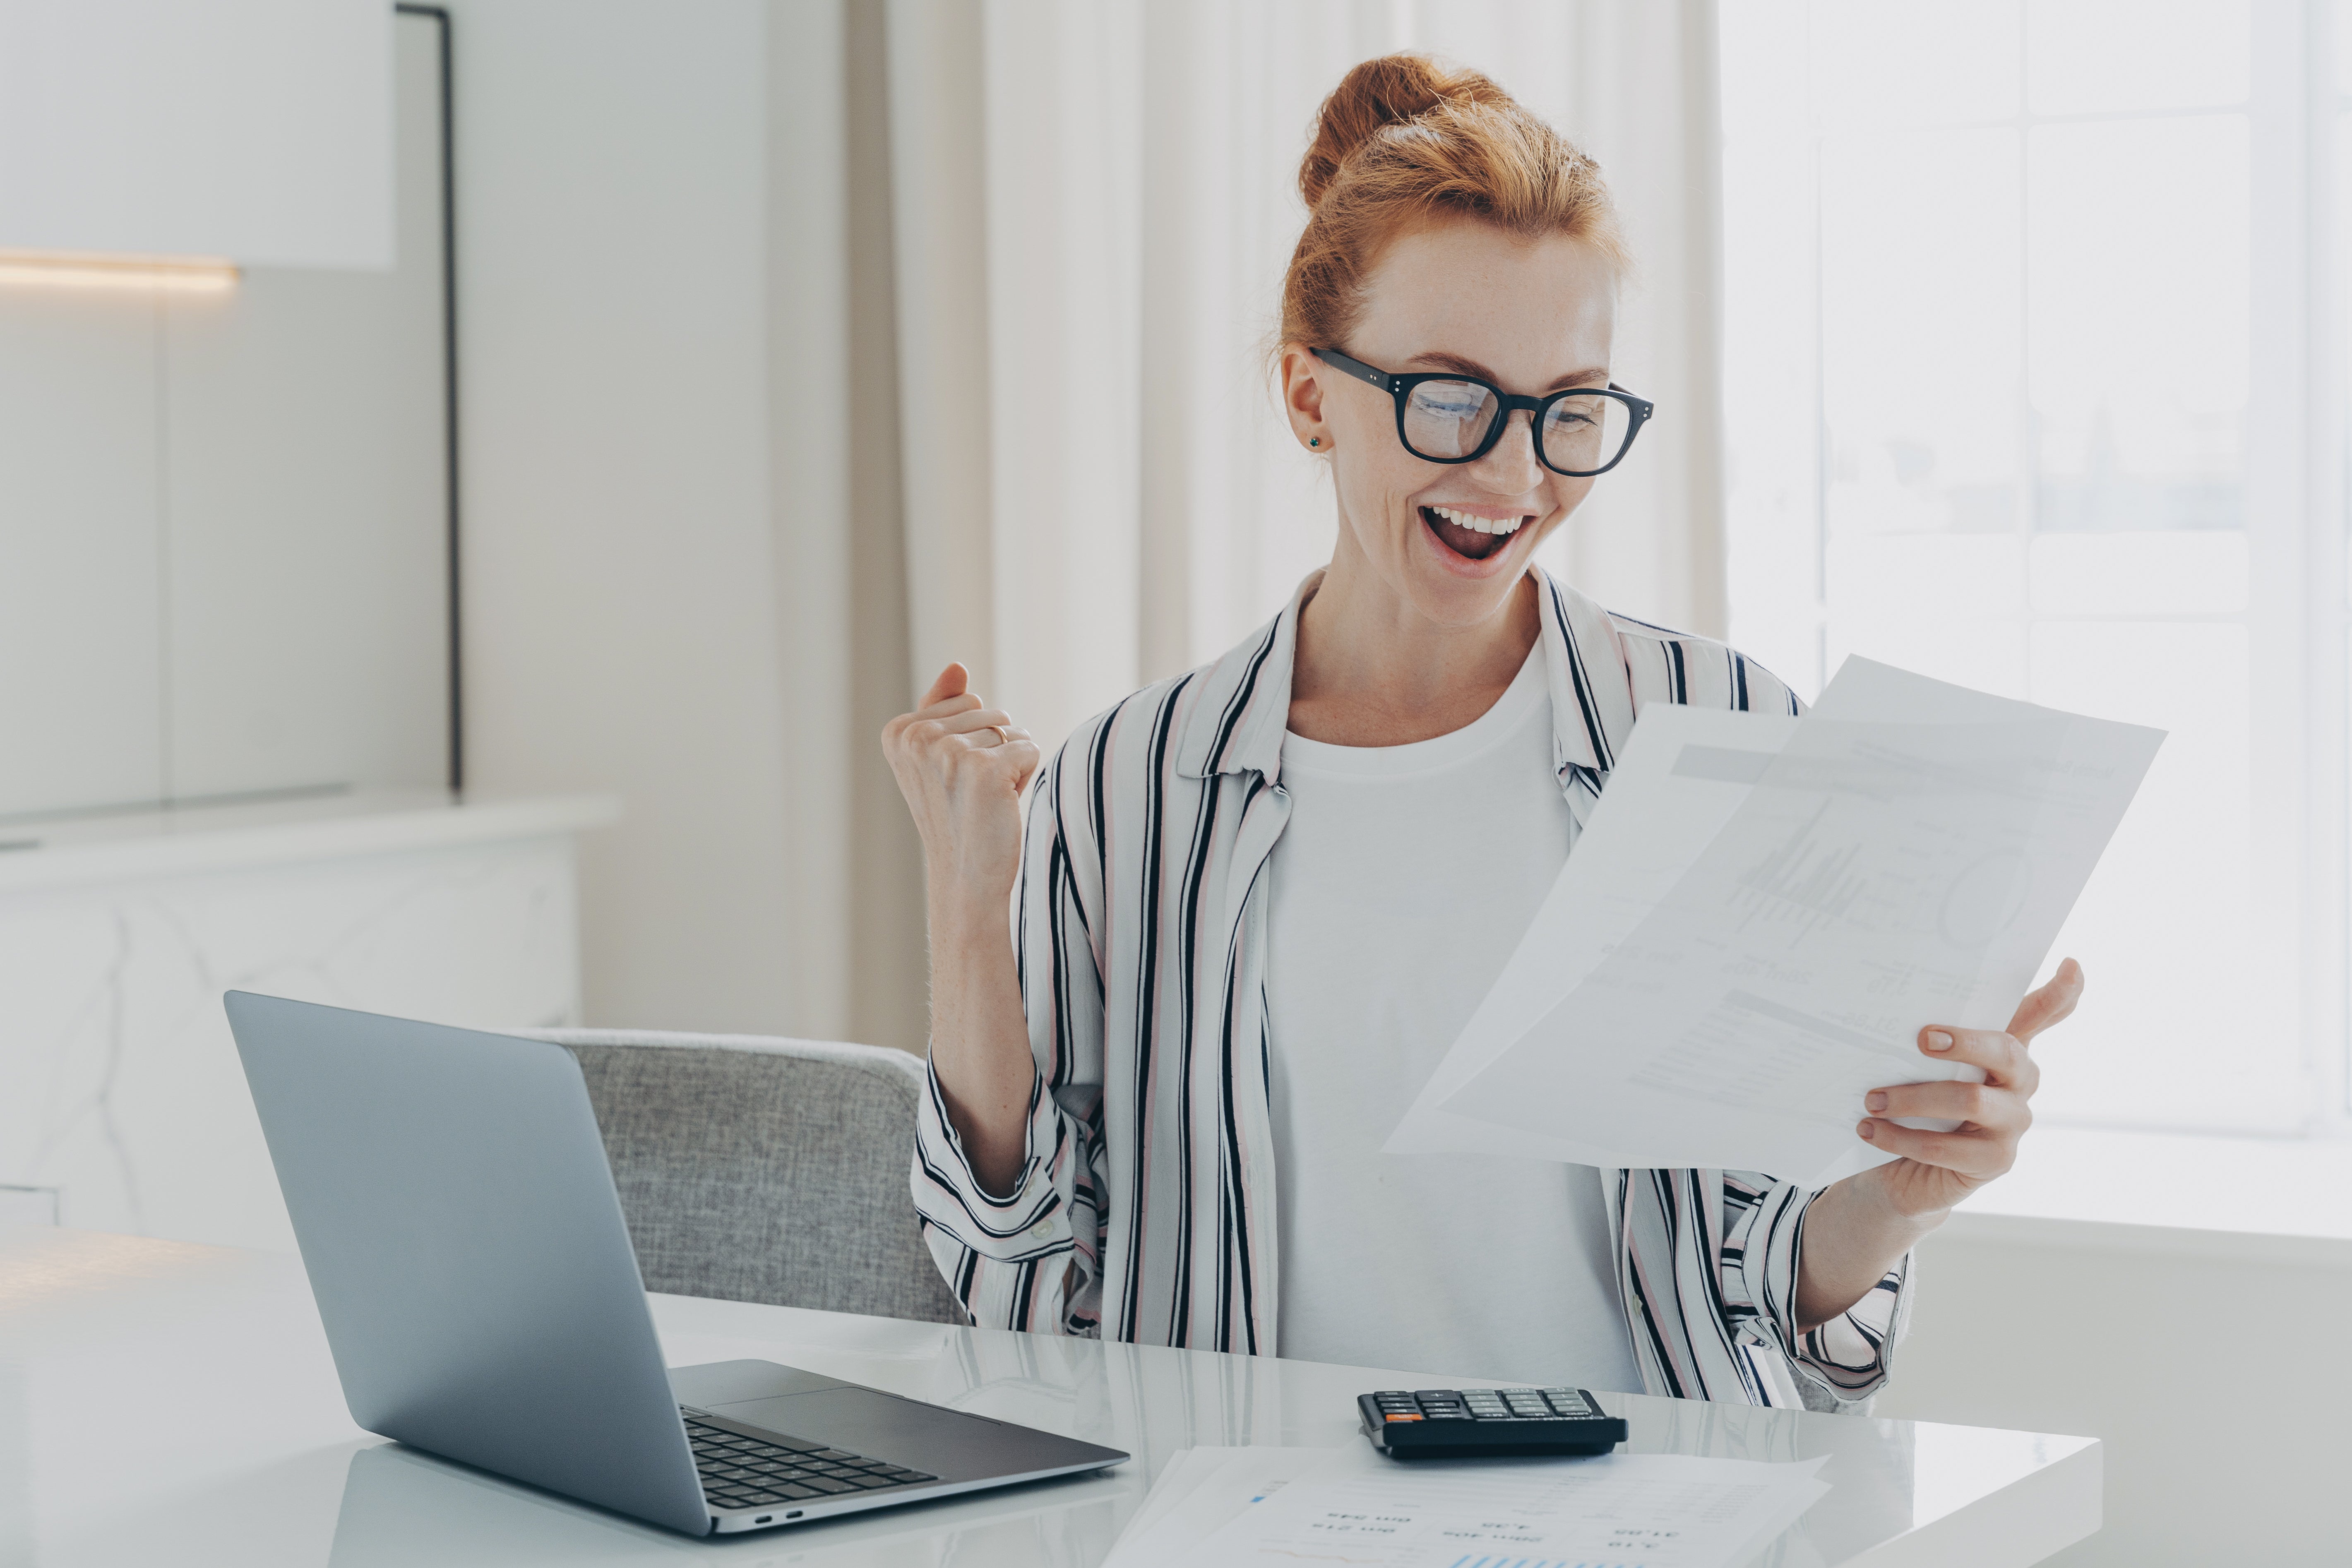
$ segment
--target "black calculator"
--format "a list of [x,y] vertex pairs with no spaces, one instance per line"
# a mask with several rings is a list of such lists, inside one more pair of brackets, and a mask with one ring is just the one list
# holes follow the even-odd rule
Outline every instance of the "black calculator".
[[1588,1391],[1567,1387],[1453,1390],[1384,1391],[1359,1395],[1363,1429],[1374,1447],[1395,1458],[1557,1456],[1586,1457],[1608,1453],[1629,1436],[1625,1420],[1604,1414]]

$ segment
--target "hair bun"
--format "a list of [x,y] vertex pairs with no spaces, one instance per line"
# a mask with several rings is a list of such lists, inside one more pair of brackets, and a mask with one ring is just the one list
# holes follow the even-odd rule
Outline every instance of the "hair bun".
[[1315,123],[1313,138],[1299,172],[1299,188],[1308,208],[1313,210],[1348,157],[1389,126],[1405,123],[1445,102],[1509,103],[1509,96],[1489,78],[1476,70],[1446,66],[1428,55],[1398,53],[1366,60],[1351,68],[1321,105]]

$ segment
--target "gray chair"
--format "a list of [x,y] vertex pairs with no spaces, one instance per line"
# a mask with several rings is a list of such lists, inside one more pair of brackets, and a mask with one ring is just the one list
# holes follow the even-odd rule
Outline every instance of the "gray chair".
[[901,1051],[866,1046],[760,1037],[561,1029],[513,1032],[565,1045],[581,1062],[646,1287],[651,1290],[946,1322],[966,1321],[921,1239],[908,1182],[919,1096],[927,1091],[921,1061]]

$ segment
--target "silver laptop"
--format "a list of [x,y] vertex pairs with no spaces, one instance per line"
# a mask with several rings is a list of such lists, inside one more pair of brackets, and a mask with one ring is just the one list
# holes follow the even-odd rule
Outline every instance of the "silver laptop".
[[801,1523],[911,1501],[1096,1470],[1124,1461],[1128,1454],[763,1361],[736,1361],[667,1371],[579,1064],[557,1045],[232,992],[226,1006],[352,1418],[364,1429],[518,1480],[698,1536]]

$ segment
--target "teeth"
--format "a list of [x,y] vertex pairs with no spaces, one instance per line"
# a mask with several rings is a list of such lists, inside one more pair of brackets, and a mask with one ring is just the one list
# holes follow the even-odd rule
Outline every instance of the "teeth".
[[1440,506],[1433,506],[1427,509],[1436,515],[1466,530],[1490,534],[1507,535],[1516,532],[1524,520],[1517,516],[1500,519],[1489,519]]

